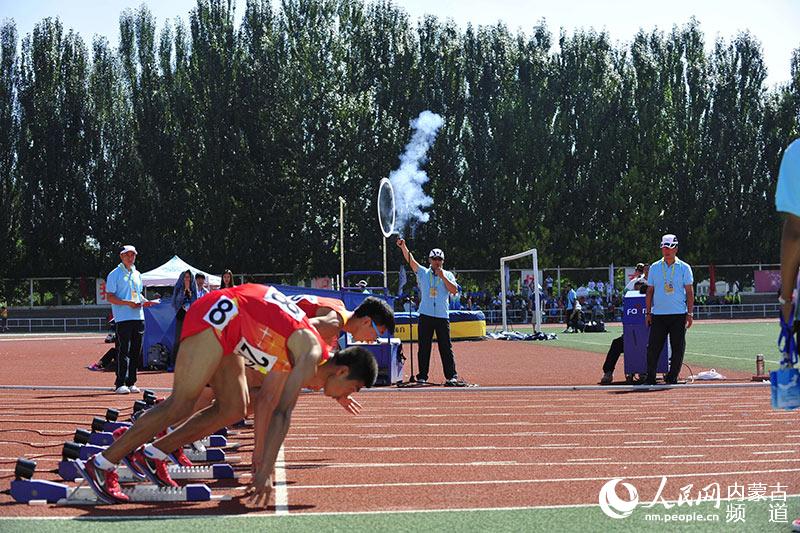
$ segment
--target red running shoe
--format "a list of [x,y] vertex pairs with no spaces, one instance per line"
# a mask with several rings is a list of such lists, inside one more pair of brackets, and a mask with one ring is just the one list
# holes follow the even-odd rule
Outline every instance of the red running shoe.
[[123,493],[119,484],[119,478],[115,470],[103,470],[96,466],[94,462],[94,455],[85,462],[76,459],[76,464],[88,482],[90,486],[101,500],[107,503],[128,503],[129,497]]
[[185,455],[183,448],[180,448],[171,454],[169,454],[170,458],[177,464],[181,466],[187,467],[194,466],[190,459]]
[[150,479],[141,465],[144,459],[142,452],[142,448],[139,448],[127,456],[122,459],[122,463],[130,470],[133,475],[141,480],[145,480]]
[[171,477],[168,470],[166,461],[148,457],[142,450],[140,453],[135,453],[130,456],[131,462],[136,464],[146,476],[154,483],[160,486],[167,487],[177,487],[179,486]]

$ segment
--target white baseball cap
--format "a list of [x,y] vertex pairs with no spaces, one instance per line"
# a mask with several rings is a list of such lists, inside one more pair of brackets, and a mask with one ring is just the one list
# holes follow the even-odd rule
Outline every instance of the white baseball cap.
[[130,252],[134,252],[133,253],[138,255],[136,248],[132,245],[124,245],[120,251],[120,255],[123,254]]
[[661,243],[661,248],[675,248],[678,246],[678,242],[677,237],[673,234],[666,234],[662,236]]
[[430,259],[437,258],[444,260],[444,254],[442,250],[438,248],[435,248],[430,251],[429,257]]

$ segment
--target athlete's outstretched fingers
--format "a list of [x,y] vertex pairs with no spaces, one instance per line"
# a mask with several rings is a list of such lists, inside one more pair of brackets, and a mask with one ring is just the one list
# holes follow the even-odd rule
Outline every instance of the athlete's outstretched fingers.
[[355,415],[359,414],[362,409],[362,406],[355,399],[348,395],[349,396],[336,398],[337,402],[344,407],[346,411],[350,412],[351,414]]

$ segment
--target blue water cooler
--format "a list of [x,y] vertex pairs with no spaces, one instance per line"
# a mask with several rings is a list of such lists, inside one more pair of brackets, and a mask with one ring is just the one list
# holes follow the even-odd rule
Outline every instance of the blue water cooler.
[[365,348],[374,354],[378,366],[378,377],[375,385],[391,385],[403,380],[403,360],[400,356],[401,350],[401,339],[394,337],[390,339],[384,338],[379,338],[377,343],[348,342],[348,346],[356,345]]
[[[646,323],[645,314],[645,302],[646,296],[636,291],[629,291],[623,298],[623,313],[622,317],[623,327],[624,355],[624,368],[626,376],[633,374],[645,374],[647,370],[647,347],[650,328]],[[661,352],[657,366],[657,373],[667,373],[669,369],[669,360],[671,353],[669,340]]]

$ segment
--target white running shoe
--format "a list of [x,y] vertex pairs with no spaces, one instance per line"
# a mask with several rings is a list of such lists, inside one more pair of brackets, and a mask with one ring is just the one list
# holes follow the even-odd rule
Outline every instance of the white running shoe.
[[133,385],[129,387],[129,392],[132,393],[139,393],[141,392],[139,388],[135,385]]
[[128,387],[123,385],[123,386],[118,387],[115,391],[116,394],[129,394],[131,391]]

